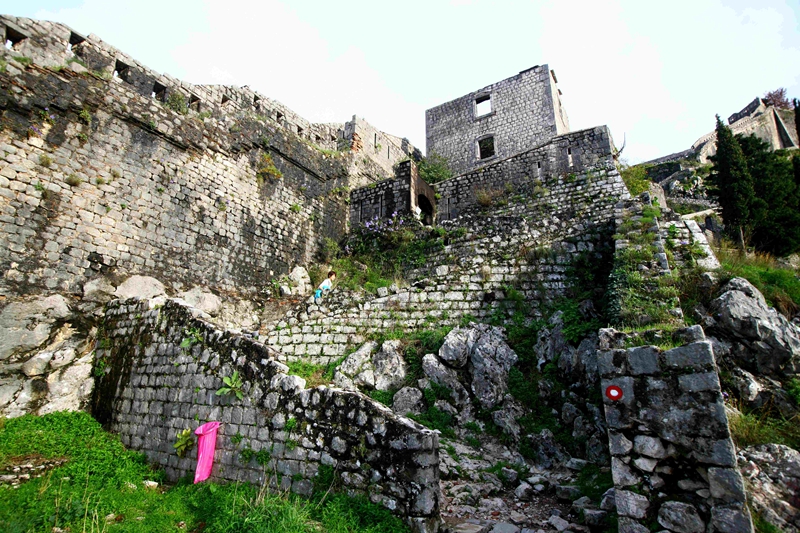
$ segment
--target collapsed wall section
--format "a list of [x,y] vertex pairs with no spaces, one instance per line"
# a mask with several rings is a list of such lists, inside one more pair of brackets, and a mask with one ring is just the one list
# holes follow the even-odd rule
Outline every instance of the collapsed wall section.
[[[164,468],[171,482],[195,470],[196,450],[180,458],[173,447],[178,432],[195,428],[207,421],[222,421],[212,472],[213,479],[250,482],[307,495],[313,491],[321,470],[328,469],[349,493],[365,495],[403,517],[419,531],[435,531],[439,507],[438,435],[361,394],[325,387],[306,389],[304,379],[286,374],[287,368],[273,359],[274,352],[249,339],[213,328],[192,310],[168,299],[161,308],[146,301],[130,300],[109,303],[96,354],[96,366],[104,371],[97,381],[93,399],[93,414],[119,436],[127,447],[144,452],[148,460]],[[215,394],[236,371],[241,380],[228,395]]]

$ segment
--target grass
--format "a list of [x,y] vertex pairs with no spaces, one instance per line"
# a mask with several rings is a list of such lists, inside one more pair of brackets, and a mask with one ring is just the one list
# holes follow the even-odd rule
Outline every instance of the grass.
[[635,165],[637,166],[626,167],[621,170],[621,176],[631,195],[635,197],[648,190],[650,181],[646,178],[646,166],[642,165]]
[[598,503],[603,495],[609,488],[614,487],[611,473],[609,469],[603,469],[599,466],[595,464],[588,464],[584,469],[579,472],[577,479],[577,484],[583,494]]
[[768,303],[786,316],[790,316],[800,310],[800,280],[795,270],[780,267],[770,254],[759,252],[744,255],[734,248],[726,246],[722,246],[716,250],[716,254],[722,265],[721,272],[726,278],[741,277],[746,279],[761,291]]
[[791,419],[785,419],[772,416],[770,411],[750,412],[743,409],[729,415],[728,420],[732,437],[738,448],[770,443],[783,444],[800,451],[800,417],[796,416]]
[[289,370],[289,374],[296,375],[306,380],[306,386],[309,388],[332,383],[336,368],[341,364],[345,357],[342,357],[326,365],[319,365],[306,360],[300,360],[288,362]]
[[[343,494],[325,494],[332,483],[318,484],[319,491],[309,499],[291,495],[270,493],[251,485],[206,483],[194,485],[187,479],[171,487],[162,486],[155,490],[143,488],[144,480],[163,481],[163,473],[149,468],[142,454],[125,450],[116,437],[106,432],[87,413],[55,413],[40,417],[28,415],[6,421],[0,432],[0,468],[38,458],[68,458],[65,464],[16,488],[0,487],[0,530],[10,533],[50,531],[55,527],[73,531],[138,532],[187,530],[217,533],[237,531],[283,533],[310,533],[314,532],[351,533],[408,532],[407,528],[385,508],[371,503],[363,497],[351,498]],[[111,513],[117,518],[108,522],[105,517]]]

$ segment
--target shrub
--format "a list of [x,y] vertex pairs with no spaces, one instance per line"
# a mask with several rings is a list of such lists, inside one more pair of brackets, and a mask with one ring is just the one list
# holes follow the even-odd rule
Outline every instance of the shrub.
[[40,154],[39,159],[39,164],[44,167],[49,168],[52,164],[52,158],[51,158],[46,154]]
[[418,169],[420,178],[431,185],[452,178],[452,172],[449,167],[447,159],[435,153],[431,153],[428,157],[421,159],[418,163]]
[[75,187],[81,184],[83,182],[82,181],[78,176],[74,174],[69,174],[66,179],[65,177],[65,181],[70,187]]
[[181,114],[185,114],[188,112],[188,108],[185,96],[181,93],[177,91],[171,91],[165,100],[164,105],[168,108],[176,112]]

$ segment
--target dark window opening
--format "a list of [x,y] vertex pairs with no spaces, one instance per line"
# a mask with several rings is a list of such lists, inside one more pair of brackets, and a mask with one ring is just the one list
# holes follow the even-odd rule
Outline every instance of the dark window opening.
[[278,111],[276,114],[276,121],[280,123],[284,120],[284,115],[282,112]]
[[541,162],[537,162],[537,169],[541,169]]
[[67,47],[68,51],[72,51],[73,46],[78,45],[84,42],[85,38],[75,32],[71,32]]
[[331,135],[331,139],[330,137],[331,142],[336,142],[337,140],[336,136],[335,135]]
[[475,103],[475,112],[477,117],[483,116],[491,113],[492,109],[491,99],[491,95],[483,95],[476,98]]
[[222,97],[221,104],[224,105],[230,101],[231,101],[231,97],[230,99],[227,95],[222,95]]
[[167,88],[163,85],[158,82],[154,82],[153,88],[152,92],[151,97],[157,100],[162,102],[166,102],[167,96]]
[[373,143],[376,147],[378,144],[377,133],[375,133],[374,136],[374,141]]
[[478,141],[479,155],[479,159],[483,160],[494,156],[495,152],[494,137],[487,137]]
[[297,134],[300,136],[302,136],[304,132],[304,129],[302,127],[298,126],[297,127]]
[[194,95],[190,95],[187,106],[188,108],[189,109],[199,113],[200,110],[201,103],[200,98]]
[[390,158],[390,148],[391,147],[387,146],[387,159]]
[[319,135],[315,135],[315,141],[316,143],[320,143],[322,140],[320,136]]
[[117,59],[114,68],[113,77],[122,79],[123,81],[128,82],[129,72],[129,66],[118,60]]
[[260,101],[261,99],[258,95],[254,96],[253,104],[255,108],[257,111],[261,111],[261,106]]
[[572,155],[571,147],[570,149],[569,147],[567,151],[568,155]]
[[10,27],[6,27],[5,46],[8,49],[13,49],[22,41],[27,38],[27,36],[16,30]]

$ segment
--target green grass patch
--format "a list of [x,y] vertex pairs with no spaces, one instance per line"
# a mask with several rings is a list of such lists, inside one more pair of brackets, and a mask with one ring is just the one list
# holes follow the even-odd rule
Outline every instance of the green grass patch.
[[650,181],[646,177],[646,165],[637,165],[621,169],[621,176],[632,197],[635,197],[648,190]]
[[339,359],[325,365],[316,364],[306,360],[298,360],[286,363],[289,368],[289,374],[296,375],[306,380],[306,387],[311,388],[321,385],[326,385],[332,383],[336,368],[341,364],[345,357]]
[[728,420],[732,437],[738,448],[771,443],[783,444],[800,451],[800,421],[797,416],[788,420],[772,416],[768,411],[754,412],[739,411],[738,413],[729,415]]
[[768,303],[786,316],[790,316],[800,310],[800,279],[794,270],[778,266],[774,258],[768,254],[762,253],[749,254],[743,255],[737,250],[729,248],[721,248],[715,251],[722,265],[721,272],[725,278],[741,277],[746,279],[761,291]]
[[[146,489],[141,484],[146,480],[163,481],[163,473],[149,468],[142,454],[126,450],[115,436],[103,431],[100,425],[86,413],[55,413],[40,417],[28,415],[6,421],[0,432],[0,468],[37,459],[66,458],[65,464],[23,484],[18,488],[0,487],[0,530],[11,533],[50,531],[55,527],[77,531],[134,532],[177,531],[182,521],[186,531],[217,533],[237,531],[281,533],[310,533],[314,532],[357,533],[408,532],[407,528],[386,509],[361,498],[351,498],[343,494],[325,494],[329,484],[309,499],[281,494],[270,494],[252,485],[206,483],[194,485],[187,479],[163,491]],[[104,517],[112,513],[118,518],[108,523]]]

